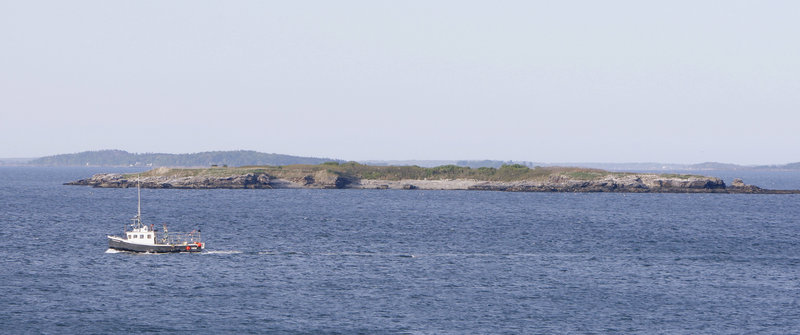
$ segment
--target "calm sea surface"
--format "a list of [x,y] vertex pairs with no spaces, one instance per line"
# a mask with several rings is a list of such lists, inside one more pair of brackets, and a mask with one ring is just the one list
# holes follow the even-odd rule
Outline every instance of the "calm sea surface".
[[[168,223],[172,231],[202,229],[208,250],[201,254],[145,255],[107,252],[106,234],[119,234],[136,211],[136,189],[95,189],[60,184],[113,169],[3,167],[0,176],[0,333],[102,334],[115,333],[374,333],[686,333],[800,333],[800,195],[510,193],[454,191],[320,190],[142,190],[145,223]],[[800,173],[750,175],[744,181],[769,188],[799,188]]]

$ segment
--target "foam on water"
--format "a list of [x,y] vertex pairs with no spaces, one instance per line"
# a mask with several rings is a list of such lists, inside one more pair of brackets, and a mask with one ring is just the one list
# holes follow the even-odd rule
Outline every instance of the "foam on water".
[[239,250],[205,250],[200,254],[215,255],[223,255],[238,254],[242,254],[243,252]]

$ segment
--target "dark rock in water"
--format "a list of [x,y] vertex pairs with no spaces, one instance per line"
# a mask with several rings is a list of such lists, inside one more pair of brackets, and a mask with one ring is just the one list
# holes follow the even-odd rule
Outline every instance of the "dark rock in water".
[[754,194],[765,193],[783,193],[783,191],[766,190],[756,186],[752,185],[748,185],[744,183],[742,179],[736,178],[728,188],[731,192],[736,193],[750,193]]
[[341,176],[336,176],[334,183],[335,187],[336,188],[340,189],[345,188],[349,185],[353,183],[355,181],[348,178]]

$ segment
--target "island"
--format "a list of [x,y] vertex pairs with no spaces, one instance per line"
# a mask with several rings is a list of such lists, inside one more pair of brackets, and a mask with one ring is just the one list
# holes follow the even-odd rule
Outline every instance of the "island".
[[138,174],[123,174],[115,173],[97,174],[89,178],[65,183],[65,185],[82,185],[103,188],[119,188],[136,187],[138,181],[143,188],[212,189],[299,189],[303,188],[322,189],[392,189],[415,190],[474,190],[528,192],[618,192],[641,193],[736,193],[759,194],[799,194],[800,190],[771,190],[745,184],[738,178],[729,185],[719,178],[698,175],[613,172],[603,170],[571,167],[529,167],[516,164],[504,165],[499,168],[473,168],[451,165],[428,168],[416,166],[373,166],[350,162],[327,162],[316,165],[256,166],[193,168],[172,168],[160,167]]

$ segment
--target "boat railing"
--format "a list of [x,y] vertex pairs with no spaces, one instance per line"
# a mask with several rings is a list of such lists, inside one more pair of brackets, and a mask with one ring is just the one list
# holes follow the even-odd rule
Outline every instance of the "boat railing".
[[160,233],[157,240],[162,244],[181,245],[191,244],[199,242],[202,242],[201,233],[196,231],[194,232],[173,232],[171,231],[167,233]]

